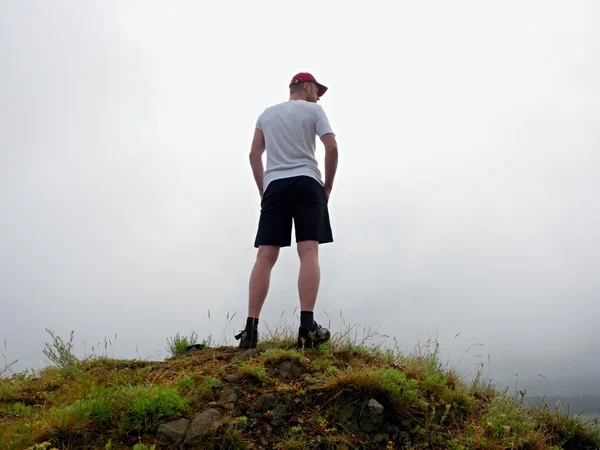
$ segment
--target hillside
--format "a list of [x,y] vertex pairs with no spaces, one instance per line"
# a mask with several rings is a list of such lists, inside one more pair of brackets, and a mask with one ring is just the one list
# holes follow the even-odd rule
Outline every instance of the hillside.
[[409,355],[353,341],[348,335],[339,335],[318,349],[293,350],[293,329],[263,337],[257,350],[241,351],[234,347],[212,346],[210,342],[196,343],[178,335],[168,341],[172,356],[163,361],[117,360],[102,356],[79,359],[71,353],[71,346],[56,336],[44,351],[55,364],[35,374],[13,374],[0,380],[0,449],[154,449],[177,448],[217,449],[364,449],[424,448],[447,449],[592,449],[600,447],[600,434],[595,423],[582,423],[576,416],[540,404],[527,408],[521,396],[497,391],[486,379],[463,380],[456,372],[440,365],[436,345],[420,347]]

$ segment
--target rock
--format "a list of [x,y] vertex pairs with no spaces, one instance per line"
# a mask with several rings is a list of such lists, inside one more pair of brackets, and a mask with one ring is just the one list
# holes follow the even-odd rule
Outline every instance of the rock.
[[219,403],[223,404],[230,403],[235,403],[241,395],[241,391],[239,387],[234,385],[226,385],[223,389],[221,393],[221,397],[220,398]]
[[211,408],[204,411],[194,418],[190,425],[186,435],[184,444],[190,446],[196,446],[205,442],[205,438],[214,434],[223,423],[223,419],[221,413],[215,409]]
[[236,374],[229,374],[225,376],[225,380],[231,383],[236,383],[240,382],[240,377]]
[[283,424],[291,410],[293,402],[291,395],[288,394],[279,396],[273,393],[263,394],[257,398],[258,411],[263,413],[268,411],[272,411],[272,415],[271,426],[278,427]]
[[186,351],[196,350],[200,350],[206,347],[205,346],[204,344],[191,344],[193,345],[189,345],[186,347]]
[[389,435],[384,433],[377,433],[373,438],[374,441],[378,443],[385,444],[386,444],[389,439]]
[[249,359],[259,354],[259,350],[256,348],[253,349],[243,350],[238,353],[235,354],[231,359],[232,362],[239,361],[244,361]]
[[[399,427],[395,425],[393,425],[386,423],[384,428],[388,433],[392,433],[397,434],[401,431]],[[408,425],[410,428],[410,423]]]
[[359,420],[360,428],[367,433],[371,433],[379,430],[384,424],[383,414],[384,408],[381,404],[374,399],[372,399],[367,403],[367,407],[363,411]]
[[377,413],[382,413],[384,409],[384,408],[377,400],[373,399],[369,400],[369,401],[367,406],[373,410],[379,412]]
[[297,361],[289,360],[282,360],[277,366],[277,370],[280,375],[284,378],[296,378],[296,379],[301,377],[303,372],[303,367]]
[[179,445],[183,440],[188,429],[190,424],[190,420],[186,418],[181,418],[176,420],[161,424],[158,428],[158,439],[163,443],[169,446],[174,445]]
[[384,407],[374,399],[370,399],[365,407],[343,404],[338,411],[338,420],[343,427],[354,433],[361,431],[368,433],[373,433],[381,430],[385,423],[383,415]]
[[284,423],[290,407],[284,404],[281,404],[276,406],[273,410],[272,415],[271,425],[275,427],[279,427]]
[[264,394],[259,396],[256,400],[259,406],[261,412],[264,412],[274,408],[277,404],[277,395],[272,393]]
[[355,433],[360,430],[358,424],[356,412],[356,408],[352,406],[346,405],[340,408],[338,412],[338,420],[342,426],[350,431]]

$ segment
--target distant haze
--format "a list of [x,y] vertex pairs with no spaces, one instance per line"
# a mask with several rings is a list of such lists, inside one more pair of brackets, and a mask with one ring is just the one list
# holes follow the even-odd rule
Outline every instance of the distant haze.
[[[287,99],[287,84],[296,71],[309,71],[330,88],[321,102],[339,139],[340,162],[330,206],[335,243],[321,247],[322,280],[315,318],[336,333],[353,324],[383,333],[407,352],[435,336],[440,342],[440,358],[469,376],[479,369],[506,386],[527,386],[540,393],[572,392],[600,395],[600,305],[600,2],[457,2],[411,3],[369,2],[368,8],[343,2],[304,2],[301,6],[277,2],[203,3],[199,2],[26,0],[0,3],[0,336],[5,363],[19,359],[13,370],[45,367],[46,326],[65,339],[75,329],[75,352],[82,355],[109,338],[108,355],[121,358],[165,358],[166,337],[192,332],[229,344],[246,319],[248,277],[256,254],[253,245],[260,203],[247,158],[256,117],[269,105]],[[294,247],[282,251],[260,322],[262,332],[281,323],[296,327],[298,261]]]

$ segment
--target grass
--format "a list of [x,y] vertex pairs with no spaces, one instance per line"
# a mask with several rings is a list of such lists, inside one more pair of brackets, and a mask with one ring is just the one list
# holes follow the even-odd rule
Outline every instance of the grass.
[[205,440],[204,448],[241,449],[257,448],[310,449],[428,448],[461,450],[470,449],[590,449],[600,447],[600,434],[597,421],[586,422],[566,410],[552,410],[542,403],[526,407],[519,392],[498,391],[481,372],[473,379],[467,379],[440,361],[437,342],[429,342],[408,353],[384,347],[377,331],[347,327],[318,349],[294,349],[295,327],[278,326],[264,330],[257,351],[243,352],[234,347],[216,344],[210,336],[199,349],[189,347],[198,342],[195,332],[188,337],[175,336],[166,340],[171,356],[162,361],[121,360],[100,356],[76,357],[72,352],[73,332],[67,342],[48,330],[52,340],[44,349],[53,364],[35,374],[15,373],[0,379],[0,449],[49,449],[82,448],[156,450],[169,447],[161,442],[157,434],[159,424],[183,417],[191,419],[209,407],[221,412],[223,418],[214,434]]

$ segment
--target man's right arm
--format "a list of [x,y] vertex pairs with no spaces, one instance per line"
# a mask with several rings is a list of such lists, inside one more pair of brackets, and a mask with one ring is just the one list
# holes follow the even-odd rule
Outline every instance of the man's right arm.
[[338,149],[335,134],[330,124],[326,113],[320,105],[316,105],[316,113],[315,130],[325,147],[325,173],[324,188],[328,199],[333,186],[333,185],[338,163]]
[[328,199],[332,189],[338,163],[338,148],[335,134],[331,133],[327,133],[320,137],[321,140],[325,147],[325,172],[324,189]]

